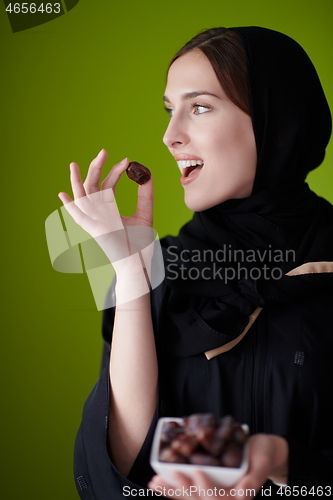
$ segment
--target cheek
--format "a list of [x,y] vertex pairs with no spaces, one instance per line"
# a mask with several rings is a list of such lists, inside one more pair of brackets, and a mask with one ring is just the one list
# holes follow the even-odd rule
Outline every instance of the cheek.
[[238,149],[247,134],[248,128],[248,124],[238,120],[236,116],[232,119],[230,116],[222,118],[216,121],[210,120],[204,121],[201,128],[193,131],[193,139],[196,135],[195,141],[211,155],[214,155],[228,152],[230,154],[234,150]]
[[247,127],[244,127],[244,125],[236,121],[227,124],[229,125],[224,126],[222,130],[220,130],[220,143],[224,145],[231,153],[233,150],[237,153],[242,146],[247,142]]
[[201,143],[205,153],[204,157],[210,171],[214,171],[216,175],[221,176],[225,175],[226,169],[230,173],[230,166],[239,163],[238,157],[239,158],[241,147],[241,140],[238,132],[231,134],[229,129],[228,131],[225,126],[217,129],[217,127],[211,128],[208,133],[203,134]]
[[253,131],[252,124],[249,120],[236,120],[230,123],[222,130],[219,138],[217,138],[217,134],[215,134],[217,144],[219,144],[220,150],[226,160],[229,159],[229,161],[240,168],[246,165],[249,167],[257,163],[256,145]]
[[194,132],[192,136],[194,144],[198,146],[205,154],[206,161],[210,157],[216,157],[219,153],[225,149],[226,139],[226,135],[227,131],[225,129],[226,127],[219,125],[217,126],[213,124],[209,123]]

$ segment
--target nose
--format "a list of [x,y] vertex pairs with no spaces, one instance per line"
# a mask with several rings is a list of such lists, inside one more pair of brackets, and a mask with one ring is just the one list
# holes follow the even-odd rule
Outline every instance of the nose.
[[170,120],[169,124],[165,133],[163,139],[164,144],[169,148],[176,148],[184,145],[189,142],[189,136],[187,132],[184,124],[182,120],[178,117],[174,115]]

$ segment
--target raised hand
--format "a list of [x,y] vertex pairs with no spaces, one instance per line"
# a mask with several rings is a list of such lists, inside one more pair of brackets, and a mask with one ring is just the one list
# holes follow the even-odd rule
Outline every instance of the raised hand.
[[[96,240],[106,254],[117,271],[122,260],[148,247],[154,240],[152,228],[153,190],[152,179],[138,188],[138,202],[135,214],[130,217],[124,217],[119,214],[114,195],[115,189],[120,177],[128,167],[130,161],[126,158],[115,165],[100,186],[101,175],[103,166],[107,158],[107,152],[103,149],[95,159],[91,162],[85,182],[82,182],[78,165],[74,163],[70,163],[71,177],[71,183],[74,197],[73,201],[68,194],[62,192],[58,194],[68,212],[78,224]],[[119,264],[114,265],[117,261]]]

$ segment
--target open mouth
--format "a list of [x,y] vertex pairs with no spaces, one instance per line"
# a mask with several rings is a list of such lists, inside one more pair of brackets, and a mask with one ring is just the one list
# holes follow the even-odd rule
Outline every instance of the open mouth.
[[203,164],[199,165],[198,163],[198,165],[187,167],[185,167],[182,171],[184,177],[190,177],[192,174],[194,172],[201,169],[203,166]]
[[197,172],[203,167],[204,163],[203,161],[188,160],[186,161],[177,161],[178,166],[180,169],[183,177],[186,178],[191,176],[195,172]]

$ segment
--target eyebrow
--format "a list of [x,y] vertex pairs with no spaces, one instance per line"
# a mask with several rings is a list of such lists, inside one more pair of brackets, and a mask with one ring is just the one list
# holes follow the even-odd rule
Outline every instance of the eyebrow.
[[[221,98],[210,92],[204,90],[202,91],[198,91],[188,92],[181,95],[181,100],[183,101],[203,95],[209,95],[217,98],[219,99]],[[163,100],[166,102],[171,102],[168,98],[167,96],[163,96]]]

